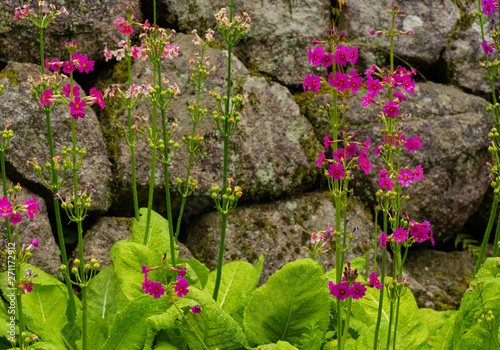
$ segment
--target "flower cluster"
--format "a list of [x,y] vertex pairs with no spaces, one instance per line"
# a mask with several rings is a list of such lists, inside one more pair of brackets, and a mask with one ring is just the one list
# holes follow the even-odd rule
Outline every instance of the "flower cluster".
[[312,233],[310,242],[311,246],[310,248],[304,247],[304,249],[309,255],[311,259],[316,260],[318,255],[326,253],[331,250],[331,246],[325,249],[325,246],[329,243],[331,235],[333,237],[333,227],[328,226],[327,230],[315,232]]
[[[94,65],[95,61],[89,60],[87,56],[79,54],[78,52],[73,52],[70,60],[66,61],[60,61],[57,59],[55,59],[50,62],[46,58],[45,65],[46,69],[49,69],[55,72],[62,68],[62,71],[67,74],[70,74],[77,70],[81,73],[88,73],[94,70]],[[73,42],[69,43],[64,42],[67,44],[75,45],[77,44]]]
[[46,28],[48,25],[54,18],[64,14],[69,14],[65,7],[61,7],[60,11],[56,9],[55,5],[51,4],[47,7],[45,1],[39,1],[38,5],[41,11],[44,15],[42,21],[38,22],[35,21],[36,17],[34,13],[30,12],[29,5],[24,5],[22,10],[20,7],[16,8],[14,16],[13,21],[20,19],[28,19],[33,22],[36,26]]
[[[340,300],[344,300],[350,297],[355,300],[363,298],[366,293],[366,287],[363,283],[356,282],[358,275],[357,269],[352,270],[348,262],[347,265],[344,269],[343,275],[341,283],[335,284],[331,281],[329,281],[330,294]],[[376,273],[372,273],[369,280],[366,285],[377,288],[377,289],[381,289],[382,285],[378,279],[378,275]]]
[[160,298],[165,292],[165,290],[160,282],[153,282],[148,276],[148,271],[152,271],[157,269],[157,267],[148,269],[145,265],[142,265],[142,271],[145,275],[145,280],[142,285],[142,289],[144,290],[146,294],[154,296],[154,298]]
[[491,17],[492,13],[495,12],[499,12],[498,1],[499,0],[482,0],[481,3],[481,5],[483,13],[490,17]]
[[[207,29],[205,36],[205,40],[208,42],[212,41],[213,39],[214,32],[211,28]],[[192,34],[194,34],[195,36],[195,37],[192,41],[192,43],[196,45],[200,45],[201,44],[201,40],[197,33],[197,30],[196,29],[192,30]]]
[[[430,240],[433,246],[435,243],[433,237],[433,232],[430,227],[431,225],[429,221],[425,221],[421,223],[419,223],[413,220],[403,227],[397,227],[394,231],[391,236],[389,236],[383,232],[379,236],[381,247],[385,248],[387,244],[392,242],[399,243],[403,243],[408,246],[414,243],[421,243],[425,241]],[[403,228],[407,227],[408,229]]]
[[[148,276],[148,272],[158,269],[160,267],[148,268],[144,265],[142,265],[142,271],[145,275],[145,279],[142,284],[142,288],[146,294],[154,296],[155,298],[159,298],[165,294],[165,289],[160,282],[153,282]],[[178,269],[170,267],[170,269],[179,273],[179,276],[177,276],[177,281],[172,283],[174,286],[174,290],[178,297],[181,298],[189,293],[189,285],[186,279],[184,278],[186,274],[186,268]],[[200,313],[201,309],[198,304],[198,308],[194,307],[190,310],[194,313]],[[164,265],[166,262],[166,254],[164,254]]]
[[33,274],[33,271],[29,268],[25,270],[25,274],[21,279],[17,286],[19,291],[23,294],[27,294],[33,290],[33,286],[32,279],[37,277],[40,275],[36,274]]
[[[19,224],[22,219],[21,213],[24,212],[27,214],[30,220],[33,220],[35,215],[37,215],[40,207],[35,197],[29,198],[25,200],[23,205],[16,205],[16,194],[14,194],[10,200],[6,195],[0,199],[0,213],[3,218],[9,217],[9,221],[13,224]],[[20,188],[19,183],[16,187]]]

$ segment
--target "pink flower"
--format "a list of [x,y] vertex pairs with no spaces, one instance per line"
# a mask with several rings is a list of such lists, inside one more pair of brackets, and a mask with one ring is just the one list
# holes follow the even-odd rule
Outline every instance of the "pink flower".
[[187,276],[186,275],[186,268],[180,269],[172,268],[172,270],[177,272],[183,277]]
[[13,224],[17,224],[22,221],[21,220],[22,218],[21,213],[17,212],[13,212],[11,216],[10,217],[10,222]]
[[80,97],[76,97],[74,100],[69,102],[70,112],[75,119],[81,118],[85,118],[85,113],[84,108],[86,104],[85,100],[80,99]]
[[388,101],[384,107],[383,106],[383,111],[387,116],[391,118],[399,115],[399,104],[393,101]]
[[374,272],[370,274],[368,283],[367,283],[369,287],[374,287],[379,290],[381,289],[383,285],[382,284],[379,280],[378,278],[378,274]]
[[382,248],[386,248],[387,243],[389,242],[388,237],[386,233],[382,232],[379,237],[380,243]]
[[79,71],[81,73],[86,72],[84,73],[89,73],[89,71],[93,71],[94,69],[94,61],[90,60],[88,60],[88,57],[83,55],[79,55],[78,60],[78,66],[76,67]]
[[320,152],[319,157],[317,161],[317,167],[321,167],[324,160],[324,152]]
[[34,238],[30,240],[30,245],[32,245],[36,248],[40,247],[39,246],[39,243],[37,239]]
[[397,178],[398,181],[401,186],[406,187],[414,181],[414,177],[411,170],[407,169],[402,169],[400,172],[398,177]]
[[[65,95],[65,97],[70,98],[71,94],[70,95],[71,89],[71,85],[69,82],[67,85],[63,87],[62,91]],[[80,95],[80,90],[78,86],[73,86],[73,97],[79,97]]]
[[120,30],[124,35],[129,36],[133,33],[132,25],[130,24],[123,24],[122,26],[121,24]]
[[125,19],[123,18],[117,18],[115,21],[116,24],[115,25],[116,29],[120,29],[123,24],[125,23]]
[[345,174],[343,165],[339,164],[332,163],[330,166],[330,168],[328,171],[329,176],[335,178],[333,179],[338,180],[344,178]]
[[361,77],[359,77],[357,72],[356,71],[352,71],[349,73],[350,77],[349,84],[349,88],[351,88],[353,94],[357,94],[356,93],[358,89],[361,85],[362,84],[362,80]]
[[348,56],[347,60],[351,62],[354,65],[356,62],[358,58],[358,47],[354,47],[350,49],[347,56]]
[[415,82],[409,76],[405,76],[401,81],[401,85],[405,91],[406,91],[411,94],[415,93],[414,92]]
[[378,143],[376,147],[374,152],[375,156],[378,156],[379,155],[381,151],[380,150],[380,146],[381,148],[382,144]]
[[311,235],[311,243],[313,243],[313,244],[321,242],[322,237],[320,233],[316,232],[313,232]]
[[72,59],[68,61],[63,63],[63,72],[67,74],[68,74],[72,73],[75,69]]
[[324,56],[324,51],[322,47],[315,48],[313,52],[311,48],[309,50],[309,62],[314,66],[320,65],[323,54]]
[[403,93],[397,92],[393,94],[393,97],[398,101],[396,102],[400,103],[404,101],[406,101],[406,98]]
[[196,314],[201,314],[201,309],[200,305],[196,305],[194,306],[190,309],[191,313]]
[[354,300],[355,298],[356,300],[361,298],[365,295],[366,291],[366,287],[360,283],[356,282],[355,281],[350,289],[350,294]]
[[430,230],[421,224],[416,223],[412,226],[410,226],[409,231],[411,236],[419,243],[421,243],[428,239],[429,237],[427,233]]
[[415,168],[412,172],[413,177],[414,175],[414,181],[423,180],[424,178],[423,173],[423,169],[421,165],[418,165],[417,168]]
[[25,210],[30,220],[32,220],[34,219],[34,215],[36,215],[38,214],[38,210],[40,210],[40,207],[36,200],[34,196],[32,196],[32,200],[27,198],[23,204],[27,206]]
[[315,93],[316,93],[320,90],[319,89],[321,82],[320,76],[313,76],[307,75],[305,79],[304,78],[303,87],[305,92],[307,90],[305,89],[311,90]]
[[332,153],[332,157],[339,163],[344,163],[342,162],[346,159],[345,150],[341,148],[334,152]]
[[22,290],[23,294],[27,294],[33,290],[33,284],[30,282],[22,282],[18,284],[18,289],[21,290]]
[[56,96],[52,94],[52,90],[50,87],[49,89],[44,91],[41,98],[39,107],[42,108],[44,104],[45,105],[50,108],[50,104],[55,101],[55,98]]
[[46,68],[51,70],[53,71],[57,71],[61,66],[62,68],[63,62],[61,62],[57,59],[53,59],[49,64],[47,59],[46,61]]
[[347,75],[338,71],[337,70],[334,81],[330,78],[334,76],[331,73],[331,77],[329,76],[330,79],[328,81],[332,86],[336,88],[340,91],[344,91],[349,89],[350,87],[349,82],[349,78]]
[[378,95],[382,87],[380,82],[378,79],[374,79],[370,76],[372,75],[368,75],[368,79],[365,82],[367,89],[369,92],[369,96],[373,97],[372,98],[377,95]]
[[360,162],[359,167],[367,174],[369,174],[370,170],[371,170],[372,166],[368,160],[367,158],[360,158]]
[[102,93],[101,92],[101,91],[94,87],[90,89],[90,96],[89,96],[91,103],[90,101],[90,105],[92,105],[96,103],[98,103],[101,108],[104,109],[105,105]]
[[183,277],[179,276],[177,276],[177,283],[175,287],[175,291],[177,294],[179,298],[181,298],[189,293],[189,291],[187,288],[189,287],[188,283]]
[[345,153],[347,157],[352,157],[356,155],[357,153],[357,148],[355,143],[349,143],[345,148]]
[[494,47],[495,43],[489,44],[485,41],[487,40],[483,40],[482,45],[483,50],[485,54],[489,54],[494,52],[493,48],[492,47],[493,45]]
[[331,281],[329,281],[330,294],[331,294],[340,300],[344,300],[348,298],[351,294],[350,286],[346,283],[341,283],[336,285]]
[[405,143],[404,145],[408,152],[410,153],[416,149],[416,143],[414,139],[412,138],[408,138]]
[[498,12],[498,3],[494,3],[497,1],[491,0],[482,0],[481,4],[482,6],[483,13],[489,16],[491,16],[493,11]]
[[148,289],[145,291],[147,295],[148,294],[154,296],[154,298],[160,298],[165,293],[165,289],[163,287],[161,283],[157,282],[153,282],[149,281],[151,282]]
[[336,63],[340,65],[345,65],[350,58],[349,57],[350,52],[349,48],[345,47],[342,45],[338,45],[336,50],[334,58]]
[[394,239],[395,242],[402,242],[406,240],[408,236],[408,232],[407,230],[403,230],[403,228],[399,227],[393,232],[393,234],[392,235]]
[[107,46],[106,45],[104,50],[105,60],[106,62],[113,57],[113,53],[110,51],[109,50]]
[[324,142],[324,146],[325,150],[328,150],[330,142],[329,137],[328,135],[325,135],[324,140],[325,140]]
[[12,205],[10,201],[9,202],[8,197],[5,196],[0,199],[0,212],[2,217],[5,218],[9,216],[12,212]]
[[379,180],[379,184],[382,189],[384,189],[384,188],[388,191],[392,190],[393,189],[395,185],[389,177],[381,177]]
[[148,294],[150,293],[148,292],[151,285],[153,283],[151,279],[147,278],[147,274],[146,272],[146,277],[144,282],[142,284],[142,289],[145,290],[145,293]]
[[330,53],[326,53],[320,58],[320,62],[324,67],[328,67],[332,65],[333,61],[333,55]]

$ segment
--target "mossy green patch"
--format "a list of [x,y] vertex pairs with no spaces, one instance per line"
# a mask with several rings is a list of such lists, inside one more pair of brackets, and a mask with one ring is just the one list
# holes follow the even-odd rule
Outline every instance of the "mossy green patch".
[[20,81],[18,77],[18,70],[13,68],[7,68],[9,69],[5,69],[0,72],[0,79],[3,78],[7,78],[12,86],[19,86],[20,82]]

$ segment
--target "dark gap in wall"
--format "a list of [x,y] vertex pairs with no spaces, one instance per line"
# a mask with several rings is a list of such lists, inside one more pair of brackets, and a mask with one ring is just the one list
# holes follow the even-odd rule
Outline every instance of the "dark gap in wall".
[[1,61],[0,59],[0,71],[1,71],[7,66],[7,62]]
[[[173,29],[179,33],[179,26],[176,18],[169,12],[166,4],[162,1],[156,1],[156,13],[157,17],[156,24],[162,28],[169,29]],[[142,14],[142,23],[148,18],[149,23],[153,25],[153,18],[154,14],[153,7],[153,0],[144,0],[140,2],[140,11]]]

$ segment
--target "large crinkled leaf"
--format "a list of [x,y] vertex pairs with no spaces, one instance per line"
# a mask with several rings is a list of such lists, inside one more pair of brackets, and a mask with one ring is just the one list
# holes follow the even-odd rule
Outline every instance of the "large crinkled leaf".
[[[151,210],[151,218],[149,230],[150,231],[149,238],[146,243],[146,246],[153,250],[157,250],[163,253],[167,252],[167,258],[170,258],[170,238],[168,221],[159,214]],[[138,222],[134,220],[132,227],[132,234],[127,241],[144,244],[144,237],[146,229],[147,208],[141,208],[139,212],[141,216],[140,221]],[[178,255],[178,246],[176,246],[175,250],[176,258]]]
[[[442,311],[437,311],[432,309],[426,308],[422,308],[418,310],[418,316],[426,325],[429,331],[429,335],[426,345],[425,343],[427,349],[433,348],[435,339],[442,335],[442,327],[446,324],[449,319],[454,317],[458,312],[454,310]],[[448,329],[443,331],[446,332],[449,330],[449,326]]]
[[128,300],[123,293],[120,287],[120,282],[112,266],[101,271],[91,282],[86,293],[87,297],[87,309],[89,313],[89,317],[88,328],[91,335],[88,337],[89,341],[89,348],[97,349],[104,344],[105,340],[108,336],[110,328],[118,311],[122,309],[128,304]]
[[275,343],[281,340],[294,344],[299,343],[302,335],[314,320],[318,326],[318,331],[326,332],[329,320],[329,296],[328,285],[324,277],[324,271],[320,264],[310,259],[302,259],[287,264],[269,278],[266,284],[254,292],[245,309],[244,316],[245,333],[250,346]]
[[431,332],[432,335],[428,343],[428,349],[435,350],[441,350],[450,349],[450,345],[452,340],[451,338],[453,334],[453,328],[458,312],[451,313],[451,315],[434,334]]
[[178,348],[172,345],[167,343],[161,342],[162,343],[158,343],[154,348],[154,350],[179,350]]
[[196,281],[192,285],[199,289],[204,289],[207,283],[210,272],[208,268],[205,265],[195,258],[192,258],[188,260],[183,259],[179,259],[179,263],[187,263],[187,274],[186,279],[189,275],[190,270],[196,274]]
[[[429,333],[427,326],[421,317],[419,317],[419,311],[414,297],[410,290],[406,290],[400,301],[400,309],[399,313],[396,343],[397,348],[415,349],[419,349],[426,343]],[[353,300],[352,305],[352,314],[351,318],[353,321],[350,325],[359,335],[356,341],[356,350],[369,349],[373,347],[378,310],[379,305],[380,291],[374,288],[368,288],[364,297],[358,300]],[[390,302],[387,297],[387,293],[384,293],[383,308],[380,329],[378,338],[381,345],[385,348],[387,337],[388,327],[390,316]],[[390,281],[390,278],[386,278],[386,283]]]
[[[222,275],[217,300],[218,304],[222,307],[224,311],[236,319],[242,320],[244,308],[251,293],[255,290],[260,278],[263,266],[263,256],[260,256],[259,260],[256,266],[244,261],[236,261],[228,263],[222,267]],[[216,279],[217,271],[212,271],[209,276],[205,289],[209,295],[213,295]]]
[[466,291],[462,299],[460,308],[454,322],[452,331],[445,349],[461,350],[472,349],[491,349],[490,345],[493,341],[491,332],[487,329],[492,327],[491,321],[488,328],[487,321],[483,319],[481,323],[477,321],[482,318],[483,313],[487,315],[490,309],[495,318],[495,325],[498,326],[498,320],[500,313],[500,258],[488,258],[484,263],[482,268],[478,271],[477,278],[474,280],[475,284],[472,291]]
[[[20,273],[24,274],[26,269],[30,268],[34,274],[40,275],[33,279],[33,288],[32,292],[22,295],[22,301],[23,313],[25,316],[25,323],[28,330],[38,335],[41,341],[49,343],[63,350],[65,346],[62,335],[62,330],[67,321],[66,314],[66,310],[68,302],[67,290],[66,286],[56,279],[34,266],[27,264],[23,264]],[[2,290],[4,297],[7,301],[12,292],[8,287],[2,285]],[[7,272],[0,274],[0,280],[4,280],[7,276]]]
[[[144,295],[142,284],[146,276],[142,273],[142,265],[145,265],[149,268],[163,265],[161,253],[152,251],[151,249],[141,244],[123,240],[115,243],[110,252],[110,257],[114,264],[116,273],[121,283],[121,288],[124,294],[130,299],[138,298]],[[148,277],[155,281],[164,282],[160,270],[149,271]]]
[[251,350],[300,350],[293,346],[289,343],[285,341],[278,341],[277,343],[273,344],[268,344],[259,346]]
[[[186,312],[194,328],[201,339],[206,339],[206,345],[211,349],[216,347],[220,350],[234,350],[242,348],[246,343],[246,339],[242,330],[238,323],[222,310],[220,306],[212,300],[212,296],[191,286],[190,292],[180,300],[176,298],[176,303],[178,307]],[[169,343],[179,348],[183,348],[187,344],[191,350],[201,350],[205,349],[194,332],[188,327],[181,314],[175,306],[171,305],[165,313],[151,317],[147,320],[148,326],[148,335],[145,347],[144,349],[150,349],[157,333],[161,330],[163,331],[163,339],[169,338]],[[191,307],[196,305],[200,305],[202,310],[200,314],[191,314],[189,311]],[[208,327],[206,335],[205,333],[206,321],[208,318]]]
[[149,317],[163,313],[168,302],[168,296],[163,296],[160,298],[155,298],[152,296],[146,295],[131,301],[125,308],[118,312],[112,325],[106,342],[100,350],[124,350],[143,349],[147,333],[147,326],[146,321]]

